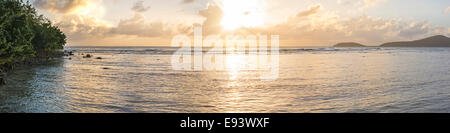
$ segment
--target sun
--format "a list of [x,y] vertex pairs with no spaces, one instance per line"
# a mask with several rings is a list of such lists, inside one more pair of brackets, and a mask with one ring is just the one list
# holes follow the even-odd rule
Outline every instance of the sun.
[[224,14],[224,16],[221,23],[224,29],[228,30],[232,30],[243,27],[253,27],[260,26],[264,24],[263,20],[264,14],[264,7],[263,0],[223,0],[223,5],[222,9]]

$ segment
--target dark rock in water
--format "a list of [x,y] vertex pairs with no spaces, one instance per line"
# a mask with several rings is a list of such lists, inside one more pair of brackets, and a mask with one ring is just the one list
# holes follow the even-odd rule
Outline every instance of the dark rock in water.
[[93,56],[89,54],[87,54],[87,55],[82,58],[91,58]]
[[64,54],[63,52],[64,56],[73,56],[74,55],[73,51],[70,51],[64,50]]
[[95,59],[104,59],[102,57],[98,57]]
[[73,58],[68,58],[70,60]]

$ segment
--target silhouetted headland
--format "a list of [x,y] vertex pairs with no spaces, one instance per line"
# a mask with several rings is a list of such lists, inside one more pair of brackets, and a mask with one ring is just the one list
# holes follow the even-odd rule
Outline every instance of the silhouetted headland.
[[339,43],[333,46],[336,47],[366,47],[366,46],[359,43],[351,42],[346,42],[342,43]]
[[424,39],[412,41],[394,42],[386,43],[381,45],[381,47],[450,47],[450,38],[447,37],[442,35],[438,35],[430,37]]

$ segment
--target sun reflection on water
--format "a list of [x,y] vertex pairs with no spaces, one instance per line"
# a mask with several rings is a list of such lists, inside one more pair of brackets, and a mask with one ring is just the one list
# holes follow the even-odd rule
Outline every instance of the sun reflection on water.
[[227,73],[228,71],[229,76],[229,80],[232,81],[240,78],[240,72],[244,69],[243,66],[244,66],[246,62],[245,59],[245,55],[241,54],[229,54],[225,56],[227,57],[226,58],[225,62],[226,68],[225,66]]

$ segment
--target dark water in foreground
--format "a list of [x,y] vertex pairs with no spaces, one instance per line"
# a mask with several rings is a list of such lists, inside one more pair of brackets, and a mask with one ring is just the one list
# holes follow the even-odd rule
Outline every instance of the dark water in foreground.
[[278,80],[271,82],[262,81],[254,75],[254,71],[241,70],[233,68],[233,64],[246,63],[238,56],[232,56],[225,58],[230,68],[225,71],[213,72],[209,71],[193,72],[173,71],[169,62],[174,48],[157,48],[153,47],[139,48],[91,48],[72,48],[84,53],[91,53],[96,57],[100,56],[105,59],[84,59],[81,55],[77,55],[70,60],[66,59],[60,59],[46,65],[20,68],[13,73],[9,75],[8,85],[0,87],[0,112],[281,112],[450,112],[450,48],[316,48],[310,49],[294,48],[282,49],[280,56],[280,71]]

